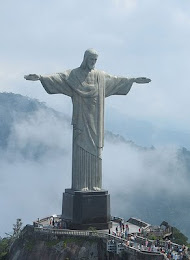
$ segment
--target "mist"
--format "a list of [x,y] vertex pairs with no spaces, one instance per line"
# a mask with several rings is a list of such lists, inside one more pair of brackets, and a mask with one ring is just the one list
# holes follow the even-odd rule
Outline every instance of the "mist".
[[3,236],[4,232],[10,232],[12,229],[12,224],[19,218],[23,219],[24,224],[31,223],[39,217],[41,218],[56,213],[61,214],[61,205],[62,193],[66,187],[70,187],[71,177],[71,127],[68,122],[47,111],[43,109],[41,109],[22,121],[16,119],[11,129],[11,133],[8,140],[7,149],[2,149],[0,161],[1,165],[0,176],[0,204],[2,211],[0,225],[0,235]]
[[[0,175],[0,204],[2,211],[0,225],[0,235],[4,236],[6,232],[12,232],[12,224],[14,224],[17,218],[21,218],[24,224],[30,224],[39,217],[42,218],[54,214],[61,214],[62,194],[66,188],[71,188],[71,166],[72,128],[67,118],[57,113],[47,109],[39,109],[22,120],[15,117],[10,132],[6,148],[1,148],[0,153],[0,162],[1,166]],[[159,224],[164,220],[181,229],[186,235],[190,236],[188,228],[190,216],[190,203],[188,199],[190,194],[189,185],[190,177],[186,166],[179,156],[179,148],[174,146],[151,148],[143,148],[118,136],[108,132],[105,137],[105,146],[103,152],[103,188],[108,190],[111,196],[111,214],[115,216],[120,216],[126,219],[132,216],[142,219],[152,224]]]

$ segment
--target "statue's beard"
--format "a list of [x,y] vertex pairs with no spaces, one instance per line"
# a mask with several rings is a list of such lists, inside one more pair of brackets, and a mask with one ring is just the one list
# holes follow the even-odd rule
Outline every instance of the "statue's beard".
[[88,65],[89,70],[93,70],[95,67],[95,65]]

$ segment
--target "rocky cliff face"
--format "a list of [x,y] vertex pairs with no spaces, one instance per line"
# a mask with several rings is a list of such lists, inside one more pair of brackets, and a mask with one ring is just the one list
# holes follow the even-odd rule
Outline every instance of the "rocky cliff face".
[[12,260],[164,260],[164,255],[153,255],[146,253],[142,253],[138,252],[134,253],[127,252],[123,252],[119,255],[112,253],[108,253],[106,250],[106,243],[102,239],[98,239],[97,241],[89,239],[89,240],[82,238],[67,238],[59,240],[52,240],[48,241],[42,240],[34,240],[18,239],[14,244],[11,249],[10,253],[7,259]]
[[86,240],[82,238],[73,238],[55,239],[47,241],[43,240],[26,239],[20,238],[14,243],[10,251],[9,258],[7,259],[14,260],[67,260],[83,260],[87,259],[91,260],[106,259],[104,253],[106,252],[104,243],[100,239],[99,241],[93,240]]
[[158,254],[158,255],[138,251],[134,250],[122,251],[118,256],[116,253],[108,252],[106,247],[107,243],[106,239],[97,236],[95,237],[90,235],[88,236],[72,236],[61,232],[56,234],[45,230],[42,233],[39,229],[35,231],[33,226],[27,224],[20,234],[20,237],[15,240],[10,249],[9,255],[7,259],[12,260],[162,260],[164,259],[163,255]]

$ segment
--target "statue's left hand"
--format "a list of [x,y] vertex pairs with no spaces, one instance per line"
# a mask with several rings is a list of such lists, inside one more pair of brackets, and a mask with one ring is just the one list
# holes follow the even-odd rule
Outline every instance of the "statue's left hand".
[[144,77],[137,77],[139,78],[135,78],[135,82],[139,84],[143,84],[151,82],[151,79]]
[[40,76],[36,74],[28,74],[30,75],[26,75],[23,77],[27,80],[36,81],[40,79]]

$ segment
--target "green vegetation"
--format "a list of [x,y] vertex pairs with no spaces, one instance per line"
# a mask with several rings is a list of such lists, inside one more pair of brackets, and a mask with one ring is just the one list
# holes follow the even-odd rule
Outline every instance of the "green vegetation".
[[25,246],[27,249],[27,250],[31,252],[34,246],[35,242],[36,241],[29,240],[31,241],[27,241]]
[[67,246],[67,243],[63,241],[63,248],[64,250]]
[[97,232],[96,228],[92,227],[89,227],[88,230],[90,231]]
[[[188,237],[187,237],[177,229],[178,228],[173,227],[173,237],[171,239],[172,242],[180,245],[185,245],[189,247],[190,247],[190,244],[188,242]],[[147,238],[151,240],[155,240],[159,239],[161,241],[163,240],[159,237],[158,237],[154,234],[149,234]]]
[[[85,236],[84,238],[82,237],[67,237],[69,238],[64,238],[62,247],[65,248],[66,248],[68,244],[73,243],[74,243],[80,246],[85,242],[88,240],[86,240]],[[91,244],[98,241],[97,238],[90,238],[88,241],[90,244]]]
[[86,239],[79,237],[67,237],[69,238],[65,238],[63,242],[63,248],[66,248],[67,246],[67,244],[72,243],[78,244],[81,245],[84,241]]
[[148,239],[151,240],[157,240],[159,238],[155,235],[153,234],[149,234],[151,235],[148,235]]
[[183,244],[187,246],[188,246],[188,238],[183,234],[176,228],[174,226],[173,231],[173,235],[172,242],[176,243],[177,244],[183,245]]
[[51,240],[46,242],[46,246],[50,248],[56,245],[61,241],[58,240]]
[[12,242],[17,238],[18,238],[20,233],[22,229],[22,223],[21,219],[17,219],[16,222],[16,224],[13,224],[13,233],[9,234],[11,233],[6,233],[6,234],[10,239]]
[[0,237],[0,260],[4,260],[7,259],[7,256],[9,248],[9,240],[11,239],[7,238],[5,238],[1,239]]
[[9,234],[11,233],[6,233],[7,237],[1,238],[0,239],[0,260],[6,260],[7,258],[8,253],[10,245],[13,243],[16,238],[18,238],[19,235],[21,231],[22,225],[21,219],[17,219],[16,222],[16,224],[13,224],[13,233]]

